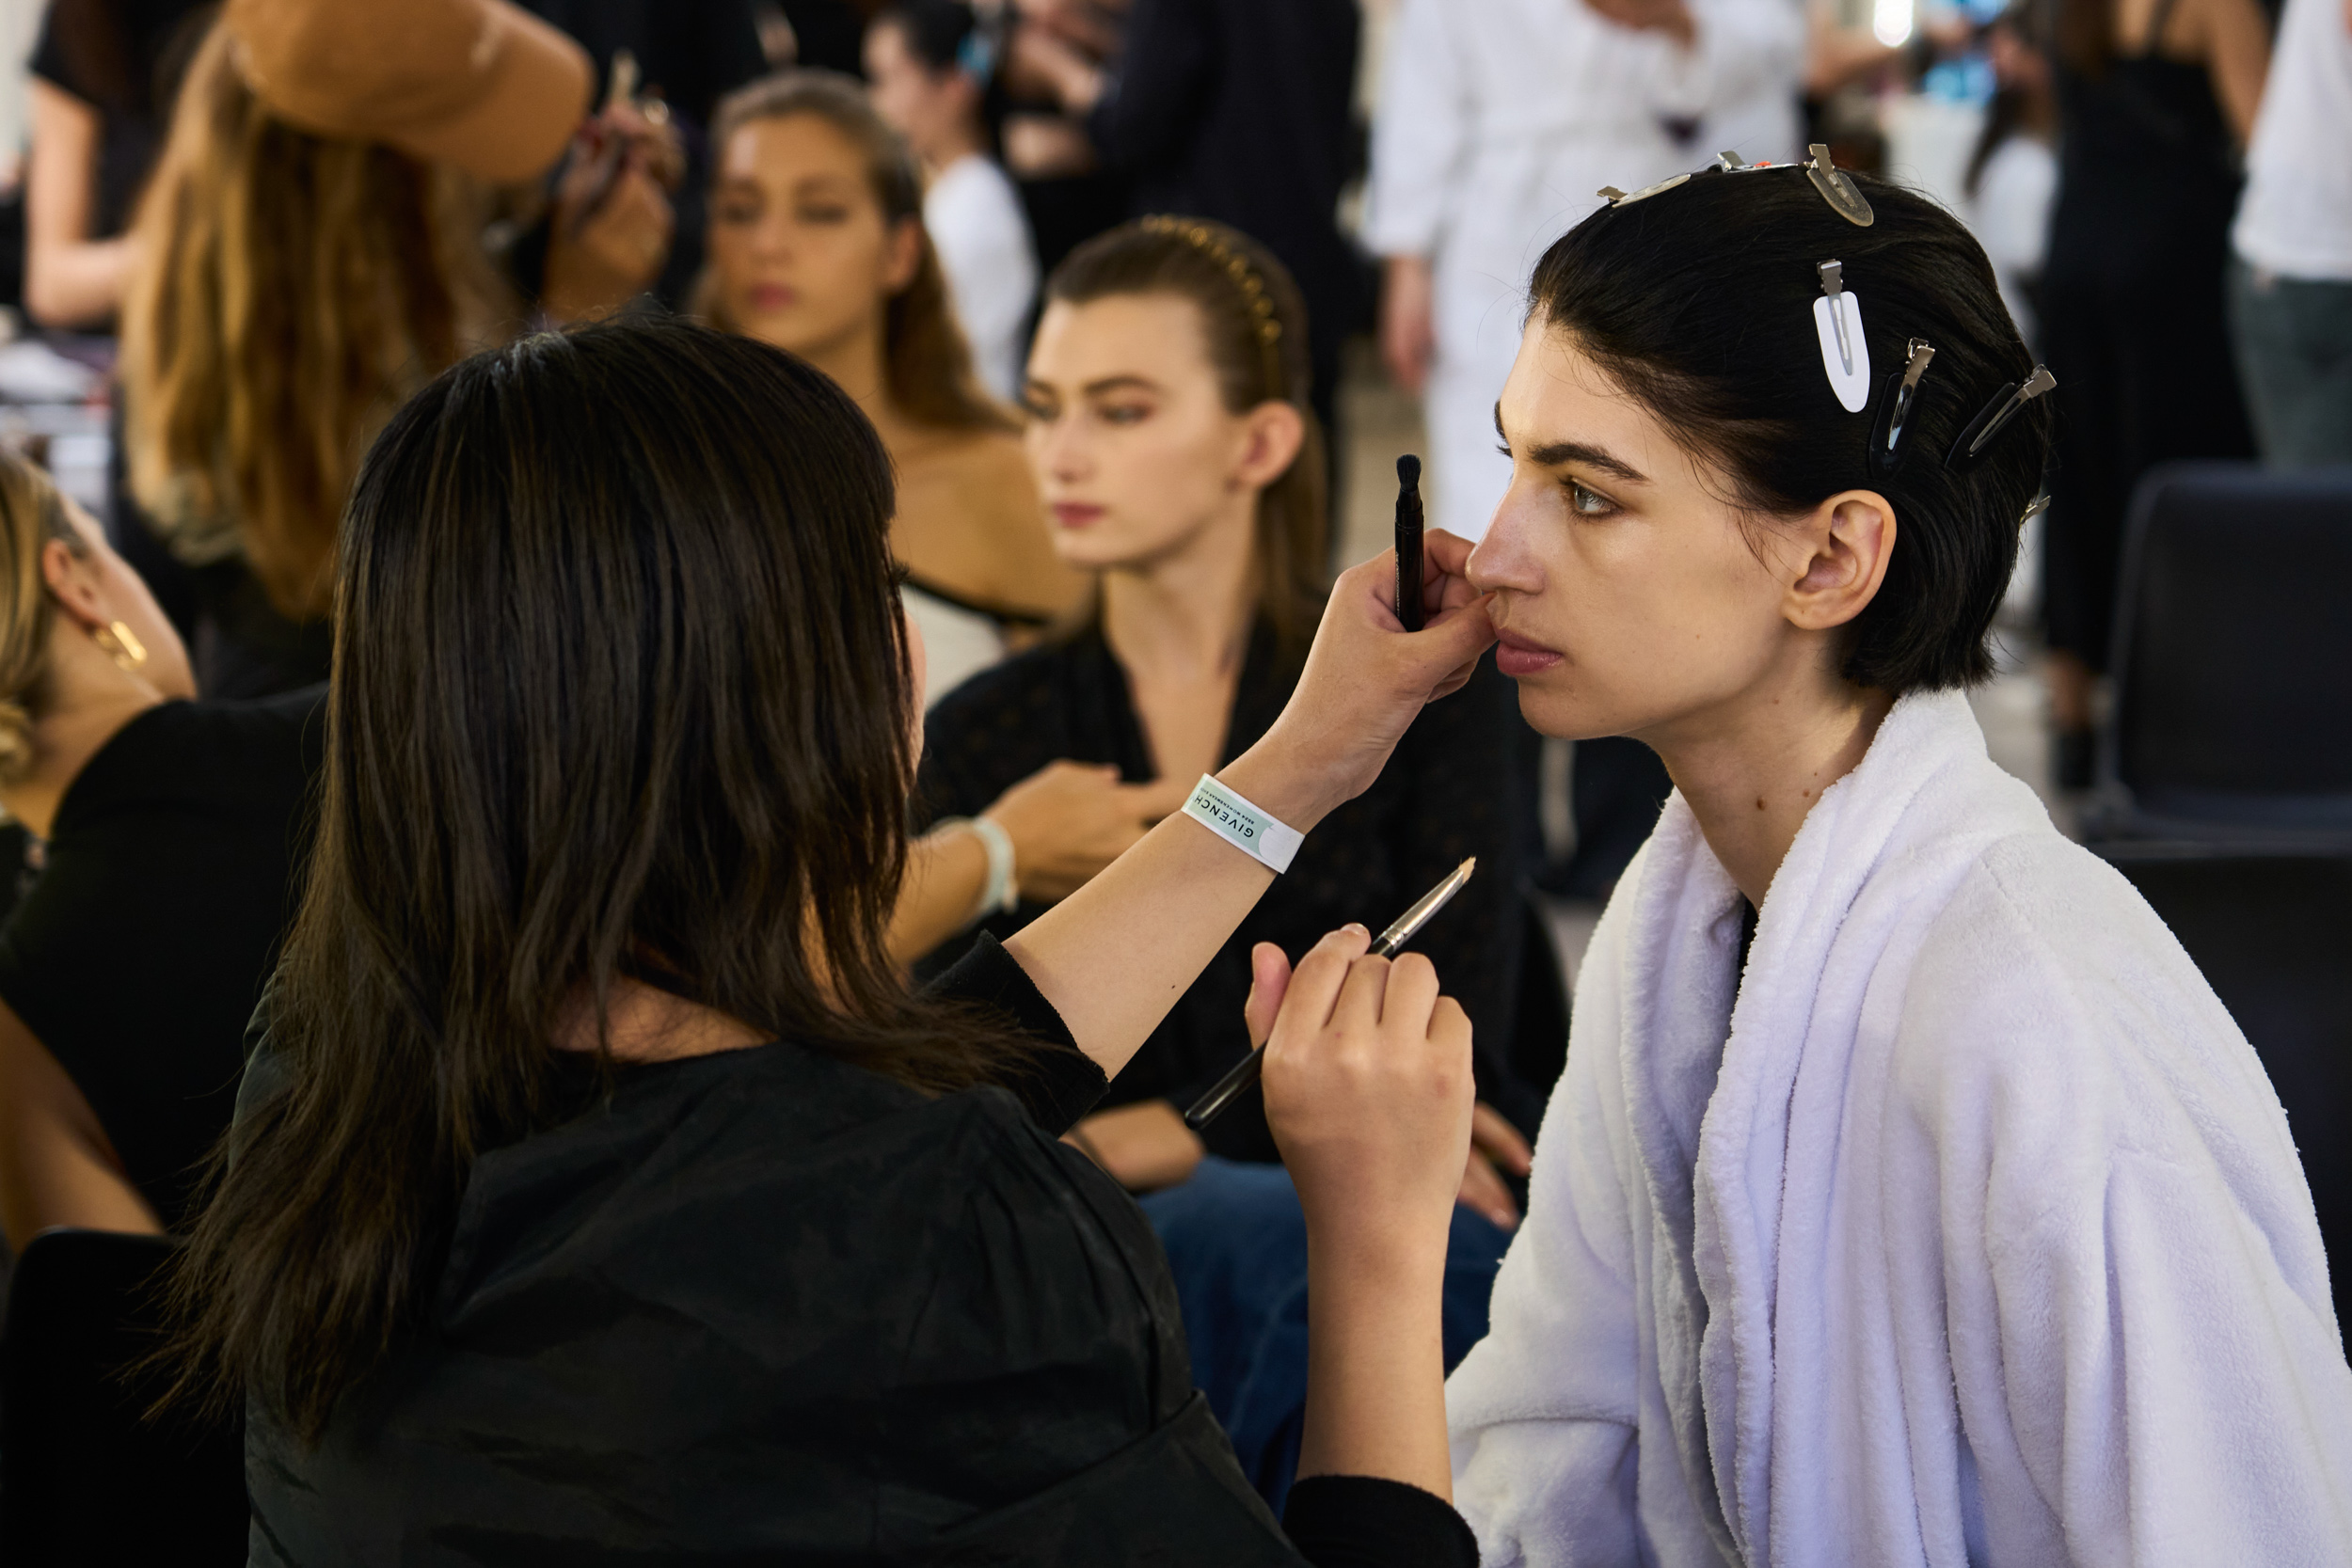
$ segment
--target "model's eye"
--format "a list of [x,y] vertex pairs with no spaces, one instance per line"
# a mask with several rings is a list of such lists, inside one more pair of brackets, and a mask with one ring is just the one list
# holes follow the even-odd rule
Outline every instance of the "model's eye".
[[1104,422],[1116,426],[1133,425],[1139,422],[1149,416],[1150,408],[1142,404],[1114,404],[1102,405],[1101,416]]
[[1021,408],[1031,418],[1042,422],[1051,423],[1058,415],[1058,404],[1054,400],[1033,391],[1025,394],[1021,400]]
[[1606,515],[1619,510],[1614,502],[1573,480],[1567,482],[1571,510],[1581,515],[1597,516]]

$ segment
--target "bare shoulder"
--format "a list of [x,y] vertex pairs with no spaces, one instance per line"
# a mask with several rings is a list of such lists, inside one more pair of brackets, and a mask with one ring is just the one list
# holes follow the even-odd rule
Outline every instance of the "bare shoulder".
[[1080,589],[1079,579],[1056,558],[1037,489],[1021,441],[1009,433],[986,431],[927,434],[895,454],[898,470],[898,510],[893,524],[893,546],[914,575],[969,597],[1023,610],[1055,613],[1073,602]]

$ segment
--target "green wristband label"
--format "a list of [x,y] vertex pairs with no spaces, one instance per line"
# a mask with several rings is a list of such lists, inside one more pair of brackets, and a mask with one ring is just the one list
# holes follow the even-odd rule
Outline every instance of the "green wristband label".
[[1287,870],[1304,836],[1205,773],[1188,797],[1183,812],[1279,874]]

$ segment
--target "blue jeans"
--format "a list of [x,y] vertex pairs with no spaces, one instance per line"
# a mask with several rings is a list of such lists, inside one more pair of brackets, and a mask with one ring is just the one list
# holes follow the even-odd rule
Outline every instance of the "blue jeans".
[[[1303,1213],[1287,1172],[1279,1165],[1236,1164],[1210,1156],[1183,1185],[1147,1196],[1139,1201],[1168,1253],[1182,1306],[1195,1381],[1227,1433],[1248,1476],[1279,1515],[1295,1473],[1307,1388],[1307,1254]],[[1443,1356],[1449,1371],[1487,1330],[1489,1294],[1509,1234],[1464,1207],[1454,1212],[1443,1289]]]
[[2228,277],[2228,301],[2233,340],[2249,413],[2265,463],[2276,469],[2352,462],[2352,281],[2293,279],[2259,272],[2233,257]]

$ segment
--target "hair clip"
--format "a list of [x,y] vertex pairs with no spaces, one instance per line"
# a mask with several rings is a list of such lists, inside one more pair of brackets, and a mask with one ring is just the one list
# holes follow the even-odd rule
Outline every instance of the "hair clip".
[[1717,155],[1715,169],[1721,172],[1753,172],[1789,166],[1775,165],[1768,159],[1752,164],[1745,162],[1737,150],[1724,150]]
[[1962,432],[1944,460],[1947,467],[1972,467],[1990,444],[2026,403],[2055,388],[2055,378],[2045,366],[2037,364],[2024,384],[2007,383],[1999,389]]
[[1808,180],[1837,214],[1858,227],[1870,227],[1874,222],[1874,211],[1850,176],[1835,167],[1829,148],[1823,144],[1808,144],[1809,160],[1804,166]]
[[1629,194],[1612,186],[1602,186],[1597,194],[1613,207],[1622,207],[1665,192],[1685,183],[1692,176],[1686,172],[1674,175],[1667,179]]
[[1936,352],[1925,339],[1909,340],[1905,369],[1887,377],[1881,393],[1867,452],[1867,466],[1872,476],[1883,480],[1893,477],[1909,451],[1901,445],[1915,401],[1919,384]]
[[956,53],[956,65],[984,88],[992,82],[996,68],[997,51],[995,40],[977,25],[959,44]]
[[1860,412],[1867,403],[1870,388],[1870,364],[1860,314],[1858,296],[1843,289],[1841,262],[1830,260],[1818,266],[1823,294],[1812,303],[1825,372],[1839,404],[1849,412]]

